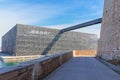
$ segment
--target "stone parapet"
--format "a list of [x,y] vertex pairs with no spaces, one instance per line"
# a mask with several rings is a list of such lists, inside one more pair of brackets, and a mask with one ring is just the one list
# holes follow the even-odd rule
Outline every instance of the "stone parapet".
[[37,59],[25,62],[22,63],[16,66],[9,67],[5,68],[1,68],[0,71],[0,80],[41,80],[54,70],[65,62],[73,57],[73,53],[71,52],[64,52],[62,53],[55,54],[53,55],[47,56]]

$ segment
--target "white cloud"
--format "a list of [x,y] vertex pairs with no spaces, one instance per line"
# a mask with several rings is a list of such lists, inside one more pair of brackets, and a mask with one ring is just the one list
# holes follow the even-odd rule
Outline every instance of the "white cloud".
[[[67,8],[62,9],[58,6],[46,5],[37,5],[21,4],[15,4],[13,5],[5,6],[4,8],[0,6],[0,38],[9,30],[16,24],[18,23],[27,24],[33,24],[39,22],[41,22],[56,15],[60,14],[66,10]],[[1,43],[1,39],[0,41]]]
[[[66,11],[72,9],[70,8],[74,9],[74,7],[79,7],[75,5],[73,6],[67,6],[69,5],[63,6],[65,8],[61,8],[61,6],[57,5],[52,5],[34,4],[36,5],[32,4],[28,4],[24,3],[26,4],[22,3],[23,4],[19,3],[14,3],[12,4],[7,5],[3,6],[0,6],[0,38],[8,31],[16,24],[18,23],[25,24],[29,24],[31,25],[36,23],[41,22],[41,23],[47,19],[51,18],[59,14],[63,14]],[[76,22],[78,20],[74,20],[74,22],[70,24],[65,24],[57,25],[47,26],[47,27],[59,29],[63,29],[63,28],[75,25],[81,22],[82,22],[84,21]],[[99,35],[99,32],[98,31],[94,29],[90,31],[87,31],[91,29],[78,29],[77,31],[83,32],[85,31],[89,32],[96,33]],[[4,2],[9,0],[0,0],[0,2]],[[95,14],[97,13],[93,14],[91,15],[97,15]],[[95,8],[94,6],[93,8]],[[82,16],[84,16],[83,14]],[[0,41],[1,43],[1,39]],[[99,15],[99,12],[98,13]],[[86,15],[85,16],[86,18]]]
[[91,26],[79,29],[73,31],[88,33],[95,34],[96,34],[99,39],[100,37],[100,31],[101,25],[94,25],[92,26]]
[[[100,32],[101,24],[96,25],[90,26],[87,27],[74,30],[74,31],[79,32],[87,33],[96,34],[99,39],[100,35]],[[76,24],[75,22],[74,24],[69,24],[57,25],[45,26],[45,27],[57,29],[62,29],[76,25]],[[78,24],[79,24],[81,23],[77,23]]]

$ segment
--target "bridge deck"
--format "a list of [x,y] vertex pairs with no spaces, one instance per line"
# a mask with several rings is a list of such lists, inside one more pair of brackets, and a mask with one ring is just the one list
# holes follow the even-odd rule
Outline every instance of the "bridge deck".
[[116,73],[109,68],[107,67],[96,59],[92,57],[80,57],[82,58],[78,57],[80,58],[73,58],[67,62],[65,63],[49,75],[43,80],[120,80],[120,75]]

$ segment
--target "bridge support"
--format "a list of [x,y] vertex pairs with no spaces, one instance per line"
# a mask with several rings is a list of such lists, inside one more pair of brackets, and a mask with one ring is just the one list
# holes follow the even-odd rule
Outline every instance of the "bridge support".
[[98,56],[99,56],[104,59],[108,60],[112,60],[113,63],[113,61],[116,62],[120,62],[120,0],[105,0],[104,8],[103,17],[101,30],[101,34],[100,39],[98,43]]

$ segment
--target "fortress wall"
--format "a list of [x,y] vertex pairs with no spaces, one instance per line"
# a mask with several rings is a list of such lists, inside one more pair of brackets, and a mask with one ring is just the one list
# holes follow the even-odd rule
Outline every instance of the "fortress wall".
[[99,39],[98,44],[98,53],[97,55],[102,58],[106,60],[118,62],[120,61],[120,0],[105,0],[104,8],[103,17],[101,31],[100,41]]

